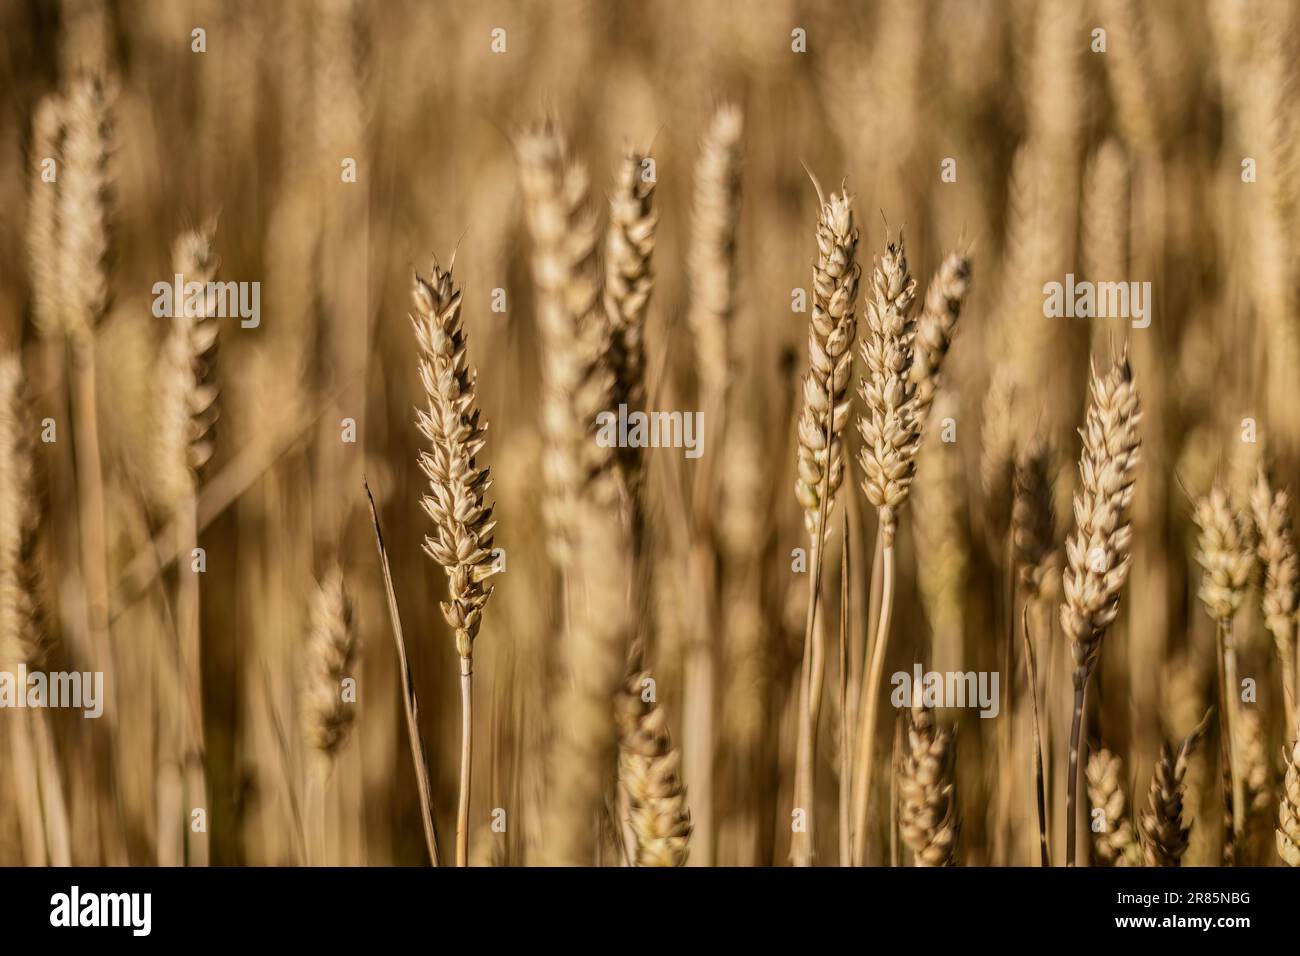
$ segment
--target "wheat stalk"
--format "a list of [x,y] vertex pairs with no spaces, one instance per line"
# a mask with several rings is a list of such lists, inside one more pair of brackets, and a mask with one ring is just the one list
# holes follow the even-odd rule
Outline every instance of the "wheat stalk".
[[[916,480],[913,490],[912,528],[917,550],[916,575],[933,640],[934,663],[940,670],[960,662],[962,649],[964,624],[965,589],[970,570],[969,537],[967,526],[964,467],[960,450],[955,443],[940,443],[928,454],[918,459]],[[956,416],[958,401],[951,391],[944,390],[937,395],[926,428],[932,433],[941,430],[943,420]],[[932,434],[925,439],[933,444],[936,437]]]
[[680,774],[681,756],[679,750],[673,746],[667,728],[667,714],[651,695],[647,700],[647,688],[653,686],[646,672],[637,672],[628,678],[617,700],[617,718],[620,731],[619,778],[629,797],[629,823],[636,840],[635,866],[683,866],[688,858],[691,824]]
[[[159,419],[157,423],[154,450],[158,486],[170,513],[175,517],[176,548],[183,561],[198,547],[197,494],[199,475],[213,453],[212,426],[216,418],[218,389],[212,378],[212,364],[219,331],[213,314],[216,303],[207,286],[218,268],[210,224],[202,230],[186,232],[177,237],[173,247],[173,271],[183,276],[184,284],[199,283],[202,287],[196,299],[173,303],[174,313],[159,357],[158,394]],[[176,587],[176,623],[181,651],[184,717],[181,736],[186,783],[192,805],[206,806],[207,793],[204,765],[204,715],[202,691],[200,602],[199,578],[194,568],[182,564]],[[186,827],[191,864],[207,865],[207,833]]]
[[1224,810],[1226,823],[1223,850],[1225,864],[1232,862],[1244,825],[1245,785],[1238,757],[1238,687],[1235,646],[1233,636],[1233,618],[1243,602],[1253,566],[1252,530],[1245,515],[1237,510],[1225,491],[1217,486],[1196,502],[1193,516],[1199,530],[1197,559],[1204,569],[1198,595],[1215,623],[1216,630],[1218,689],[1219,706],[1225,728],[1220,735],[1221,768],[1224,779]]
[[419,456],[420,467],[429,481],[430,491],[420,501],[433,523],[433,534],[425,537],[424,551],[446,571],[450,600],[441,603],[442,614],[455,633],[455,645],[460,661],[462,702],[462,743],[457,835],[457,864],[468,866],[469,807],[472,759],[472,690],[473,648],[484,607],[494,588],[483,584],[495,571],[492,553],[495,522],[485,496],[492,484],[489,469],[477,466],[477,458],[485,443],[486,423],[481,422],[475,399],[475,373],[468,363],[465,334],[460,317],[461,295],[452,278],[453,261],[445,271],[434,260],[428,279],[415,275],[412,296],[415,312],[411,317],[420,354],[419,374],[428,405],[416,413],[417,426],[430,445]]
[[1123,354],[1104,378],[1092,369],[1090,390],[1092,399],[1086,414],[1080,463],[1081,487],[1074,497],[1075,532],[1066,542],[1067,563],[1063,578],[1064,600],[1061,610],[1062,627],[1072,643],[1074,702],[1066,784],[1067,866],[1074,866],[1076,837],[1075,796],[1078,788],[1081,724],[1088,681],[1097,663],[1104,634],[1117,616],[1120,595],[1130,567],[1131,527],[1127,521],[1141,448],[1137,429],[1143,415],[1127,356]]
[[723,685],[720,704],[722,735],[720,753],[726,755],[732,810],[728,823],[735,833],[735,865],[755,865],[761,817],[760,795],[754,792],[763,752],[769,690],[767,637],[770,626],[763,607],[764,540],[769,532],[766,523],[769,489],[764,467],[764,447],[758,430],[749,418],[738,418],[727,432],[724,460],[728,463],[728,480],[719,486],[717,530],[719,549],[725,567],[721,641]]
[[998,554],[1009,521],[1013,498],[1015,470],[1018,456],[1018,418],[1016,410],[1016,385],[1012,366],[1005,361],[995,366],[983,401],[980,440],[980,476],[984,507],[983,525],[986,542],[993,553]]
[[1093,810],[1101,810],[1103,815],[1103,829],[1092,828],[1095,861],[1104,866],[1131,867],[1142,865],[1142,852],[1137,833],[1127,811],[1127,800],[1122,783],[1123,764],[1118,756],[1104,748],[1089,754],[1086,770],[1088,796]]
[[1265,623],[1274,639],[1281,667],[1285,707],[1285,725],[1288,738],[1296,736],[1296,658],[1297,607],[1300,602],[1300,563],[1297,558],[1291,522],[1289,494],[1285,489],[1273,490],[1265,473],[1261,468],[1253,489],[1251,500],[1257,534],[1258,557],[1264,570],[1262,601]]
[[532,268],[539,295],[538,321],[543,347],[543,431],[547,441],[545,471],[551,552],[565,579],[567,618],[558,650],[562,687],[552,698],[552,735],[548,756],[549,786],[544,811],[545,857],[551,864],[586,865],[595,856],[592,829],[612,772],[617,738],[612,708],[635,623],[625,595],[632,570],[632,537],[623,507],[614,451],[592,440],[598,412],[608,411],[613,379],[607,360],[607,322],[597,311],[600,291],[594,256],[595,230],[587,205],[587,176],[580,166],[567,163],[563,141],[549,125],[522,134],[517,147],[528,221],[533,240]]
[[[743,121],[741,111],[730,104],[718,107],[703,137],[696,166],[687,262],[690,303],[686,321],[694,339],[696,391],[703,418],[717,447],[725,447],[736,350],[731,335],[737,304],[737,244],[739,223]],[[683,743],[685,777],[692,782],[695,817],[695,835],[691,866],[709,866],[714,862],[714,815],[713,770],[716,757],[712,728],[716,705],[717,634],[720,614],[714,576],[718,556],[713,507],[719,482],[720,455],[708,455],[693,469],[686,504],[689,538],[681,558],[692,570],[687,593],[697,637],[689,643],[685,664],[684,738]]]
[[913,687],[914,702],[907,734],[907,747],[903,752],[898,770],[899,824],[902,840],[913,850],[915,866],[951,866],[956,864],[956,844],[959,831],[955,787],[955,742],[951,731],[937,727],[933,711],[924,705],[920,687]]
[[316,771],[310,784],[320,797],[313,813],[315,825],[311,827],[310,858],[319,865],[325,863],[326,833],[326,788],[340,750],[350,734],[355,718],[354,706],[343,698],[343,681],[351,675],[357,651],[357,641],[352,602],[345,588],[341,568],[334,564],[317,584],[309,602],[308,615],[309,624],[304,657],[302,723],[305,739],[318,756]]
[[811,541],[811,574],[799,694],[800,700],[795,800],[805,814],[805,825],[792,842],[792,855],[797,866],[812,864],[814,793],[813,753],[816,736],[816,716],[812,702],[820,689],[812,684],[821,678],[814,670],[816,609],[819,597],[826,523],[843,476],[843,431],[849,415],[849,386],[853,361],[852,347],[857,329],[855,310],[860,269],[856,261],[857,231],[853,223],[850,197],[845,191],[822,202],[817,225],[818,253],[813,272],[813,300],[808,342],[810,368],[803,381],[803,403],[798,422],[796,497],[804,510],[804,524]]
[[59,171],[58,246],[58,293],[51,298],[63,308],[62,326],[71,345],[74,444],[77,467],[78,521],[90,643],[99,665],[107,667],[112,661],[108,620],[108,552],[97,401],[94,333],[108,306],[108,264],[112,248],[110,225],[112,194],[109,160],[112,147],[112,122],[106,86],[97,76],[85,76],[72,83],[63,101],[62,167]]
[[1140,815],[1141,841],[1145,865],[1149,867],[1180,867],[1182,857],[1187,850],[1190,828],[1182,825],[1182,813],[1184,797],[1184,782],[1188,761],[1207,729],[1210,715],[1208,711],[1201,722],[1184,741],[1175,755],[1168,743],[1163,743],[1161,756],[1155,767],[1149,792],[1150,809]]
[[878,626],[860,695],[861,719],[853,793],[854,863],[864,865],[879,690],[888,639],[893,592],[894,543],[898,511],[906,501],[915,472],[915,457],[920,438],[915,412],[917,387],[910,377],[916,324],[911,314],[916,283],[909,272],[901,232],[897,244],[887,240],[887,251],[875,261],[867,307],[868,334],[861,342],[861,356],[870,377],[860,380],[859,395],[868,410],[856,422],[864,444],[858,458],[864,474],[862,488],[869,502],[877,509],[877,532],[881,574],[881,599]]

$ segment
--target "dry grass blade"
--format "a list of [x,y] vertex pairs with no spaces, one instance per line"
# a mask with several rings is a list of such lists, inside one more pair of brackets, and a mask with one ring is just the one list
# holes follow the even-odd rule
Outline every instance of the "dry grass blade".
[[391,570],[376,506],[368,484],[363,477],[363,486],[367,495],[381,568],[392,629],[398,656],[403,701],[413,765],[416,777],[426,847],[432,867],[440,865],[436,830],[433,818],[431,791],[425,760],[425,749],[419,726],[419,712],[418,701],[410,671],[397,600],[392,580]]

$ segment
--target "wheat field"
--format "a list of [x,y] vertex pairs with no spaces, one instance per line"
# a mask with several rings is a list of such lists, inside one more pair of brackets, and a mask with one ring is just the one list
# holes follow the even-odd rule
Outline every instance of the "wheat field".
[[0,12],[0,524],[0,864],[119,866],[1300,866],[1295,488],[1300,481],[1300,59],[1300,7],[1286,0],[546,0],[11,0]]

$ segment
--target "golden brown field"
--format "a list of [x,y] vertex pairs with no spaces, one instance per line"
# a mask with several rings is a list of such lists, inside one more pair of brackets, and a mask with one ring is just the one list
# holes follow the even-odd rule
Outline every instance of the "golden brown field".
[[1286,0],[644,0],[10,0],[0,5],[0,761],[0,865],[67,865],[1300,865],[1296,554],[1290,494],[1300,479],[1299,6]]

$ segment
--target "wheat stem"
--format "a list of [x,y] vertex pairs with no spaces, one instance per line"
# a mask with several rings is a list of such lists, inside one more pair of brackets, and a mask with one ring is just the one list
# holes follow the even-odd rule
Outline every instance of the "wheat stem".
[[864,677],[861,695],[863,712],[858,743],[857,764],[855,770],[853,805],[853,824],[854,832],[853,849],[854,865],[863,866],[866,862],[867,820],[869,815],[871,782],[874,759],[874,740],[878,709],[879,692],[885,661],[893,599],[894,573],[894,545],[888,542],[881,551],[882,582],[880,614],[877,631],[873,639],[870,662]]

